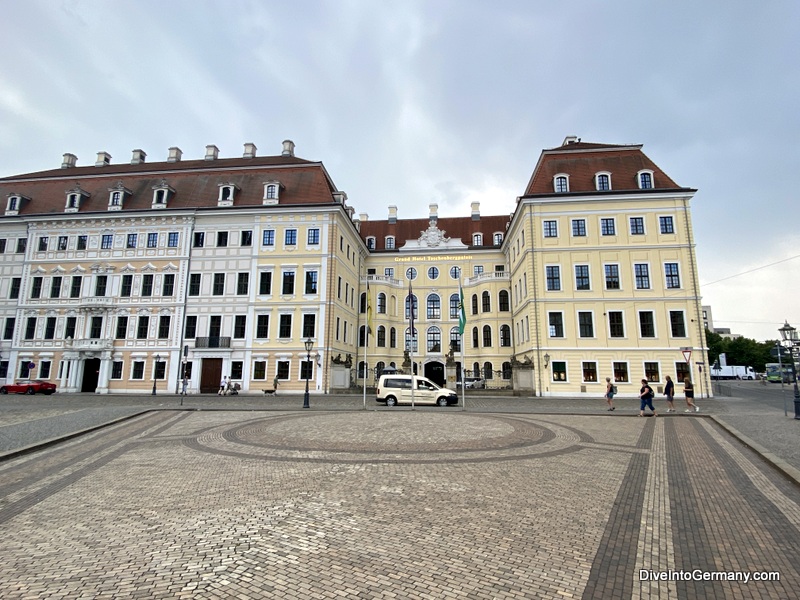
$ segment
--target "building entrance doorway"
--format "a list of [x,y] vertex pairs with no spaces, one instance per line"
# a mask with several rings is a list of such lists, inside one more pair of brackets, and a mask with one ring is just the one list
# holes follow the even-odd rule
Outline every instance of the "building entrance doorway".
[[446,383],[445,369],[443,364],[440,362],[428,362],[424,368],[424,376],[426,377],[438,385],[444,387]]
[[222,358],[203,358],[202,361],[200,388],[200,393],[210,393],[217,392],[220,387],[220,382],[222,375]]
[[81,387],[81,392],[87,392],[92,393],[96,392],[99,380],[100,360],[99,358],[91,358],[83,360],[83,375]]

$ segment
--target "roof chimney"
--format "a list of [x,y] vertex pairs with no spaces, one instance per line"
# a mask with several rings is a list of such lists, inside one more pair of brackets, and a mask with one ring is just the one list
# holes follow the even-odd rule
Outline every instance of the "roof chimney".
[[244,149],[243,158],[255,158],[257,149],[254,143],[244,143]]
[[480,202],[476,201],[471,203],[471,217],[473,221],[480,220]]
[[64,153],[62,161],[61,168],[71,168],[76,166],[77,158],[74,154],[68,153]]
[[391,224],[395,224],[397,221],[397,206],[391,205],[388,208],[389,212],[388,217],[388,223]]
[[97,159],[95,165],[96,167],[100,167],[105,166],[110,164],[112,158],[110,154],[106,152],[102,151],[97,153]]
[[429,205],[429,220],[438,221],[438,204],[433,203]]
[[205,160],[215,160],[218,158],[219,150],[217,146],[213,145],[207,145],[206,147]]
[[579,141],[579,138],[576,136],[566,136],[562,144],[562,146],[567,146],[565,145],[573,144]]
[[362,222],[367,222],[368,220],[368,214],[366,213],[360,213],[359,216],[359,220]]
[[169,153],[168,157],[167,162],[181,162],[182,152],[179,147],[169,147]]
[[294,157],[294,153],[295,145],[293,141],[289,140],[284,140],[283,143],[282,156]]
[[132,151],[132,155],[131,164],[139,164],[144,163],[146,158],[146,153],[140,149],[136,149]]

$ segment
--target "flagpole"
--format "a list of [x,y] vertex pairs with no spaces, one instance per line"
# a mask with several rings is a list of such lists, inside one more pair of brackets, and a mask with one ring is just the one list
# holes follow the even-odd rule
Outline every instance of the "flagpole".
[[364,357],[363,388],[363,407],[366,412],[366,389],[368,369],[368,344],[371,325],[371,309],[372,311],[370,296],[369,279],[367,279],[365,307],[366,311]]
[[466,376],[465,343],[464,336],[466,325],[466,315],[464,303],[464,297],[462,283],[461,270],[459,270],[459,326],[461,347],[462,367],[462,411],[465,411],[466,385]]
[[409,277],[409,320],[410,328],[409,351],[411,375],[411,380],[412,384],[411,389],[411,400],[412,410],[415,410],[415,391],[416,383],[414,377],[414,356],[413,345],[415,337],[414,336],[414,298],[412,288],[412,281]]

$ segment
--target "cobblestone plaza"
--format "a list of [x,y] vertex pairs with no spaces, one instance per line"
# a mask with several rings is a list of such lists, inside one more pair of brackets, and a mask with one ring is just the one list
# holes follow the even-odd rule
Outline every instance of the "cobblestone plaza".
[[[1,580],[5,598],[183,598],[786,598],[795,596],[800,554],[800,494],[797,485],[707,417],[688,416],[649,418],[592,415],[475,413],[434,409],[385,411],[152,411],[32,453],[23,454],[0,463]],[[753,577],[763,572],[779,573],[780,581],[704,581],[691,579],[721,572]],[[643,572],[672,573],[674,581],[641,581]]]

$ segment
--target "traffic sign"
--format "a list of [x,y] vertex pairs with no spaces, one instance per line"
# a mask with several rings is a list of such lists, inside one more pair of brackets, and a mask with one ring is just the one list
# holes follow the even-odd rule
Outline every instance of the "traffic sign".
[[683,349],[682,352],[683,355],[686,363],[688,364],[690,362],[691,358],[692,350],[690,349]]

